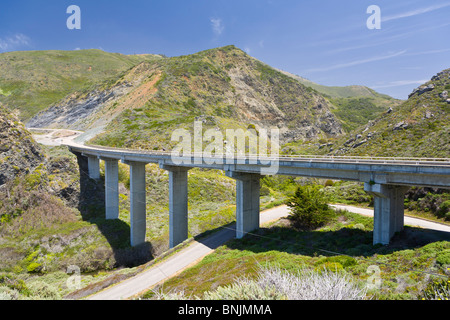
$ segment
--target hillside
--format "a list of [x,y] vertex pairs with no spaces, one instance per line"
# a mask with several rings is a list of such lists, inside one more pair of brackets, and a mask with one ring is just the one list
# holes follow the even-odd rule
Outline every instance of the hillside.
[[[288,143],[282,150],[287,153],[301,152],[342,154],[401,155],[421,151],[448,157],[448,95],[450,70],[445,70],[414,92],[406,102],[385,111],[378,117],[368,97],[331,98],[254,59],[235,47],[229,46],[187,56],[170,58],[150,56],[139,57],[111,56],[125,58],[122,71],[105,65],[104,72],[77,87],[75,78],[54,78],[51,86],[68,85],[52,98],[38,88],[31,78],[27,79],[33,96],[26,96],[25,89],[1,87],[1,99],[7,99],[9,108],[0,108],[0,298],[21,299],[42,298],[57,299],[74,290],[65,282],[70,278],[67,268],[76,264],[83,276],[83,286],[106,279],[110,283],[137,272],[136,266],[158,257],[168,249],[168,177],[165,171],[152,164],[146,166],[147,204],[147,242],[136,249],[129,246],[130,197],[128,165],[119,163],[120,216],[118,220],[110,221],[104,218],[103,199],[104,183],[81,179],[76,158],[63,147],[48,148],[38,145],[14,112],[34,114],[32,101],[42,101],[51,98],[51,106],[41,111],[27,125],[91,130],[106,129],[92,142],[111,146],[159,149],[169,146],[171,130],[182,127],[191,128],[193,120],[201,120],[205,128],[277,126],[281,129],[283,141]],[[346,268],[367,279],[366,268],[358,274],[356,269],[367,264],[366,258],[378,255],[400,265],[418,260],[425,271],[430,267],[440,269],[448,250],[448,242],[437,243],[421,249],[423,238],[401,238],[389,248],[371,247],[373,221],[344,213],[333,225],[307,233],[293,229],[283,221],[272,230],[261,230],[261,235],[274,236],[273,241],[266,238],[257,243],[248,238],[233,242],[217,251],[223,265],[213,262],[213,273],[220,276],[216,271],[218,266],[230,271],[226,278],[217,279],[216,286],[228,283],[235,274],[249,271],[253,266],[246,263],[247,255],[252,261],[293,262],[298,266],[302,261],[313,267],[322,264]],[[235,221],[235,183],[221,171],[194,169],[189,172],[189,237],[195,237]],[[261,208],[282,203],[298,184],[311,183],[309,179],[274,176],[261,179]],[[370,201],[361,188],[352,193],[346,185],[326,181],[327,190],[336,199],[353,200],[358,203]],[[380,298],[395,298],[389,278],[409,276],[388,269]],[[319,244],[322,249],[341,252],[350,257],[334,260],[330,257],[317,256],[314,246]],[[360,119],[345,119],[346,114],[338,114],[347,108],[354,114],[363,109],[369,112]],[[402,287],[402,298],[418,297],[413,285]],[[280,247],[279,238],[297,240],[297,245]],[[196,275],[208,275],[204,268],[206,261],[194,269]],[[363,122],[348,137],[343,129]],[[73,53],[81,55],[99,54],[99,64],[104,53],[95,51]],[[50,63],[40,70],[49,78],[52,73]],[[352,99],[338,106],[333,99]],[[419,200],[434,195],[426,192],[424,196],[417,192]],[[420,290],[426,285],[426,278],[420,278]],[[15,104],[24,97],[28,104]],[[363,121],[366,117],[375,118],[368,124]],[[100,178],[104,179],[103,163]],[[344,265],[350,258],[352,265]]]
[[[33,118],[27,125],[42,127],[55,126],[86,130],[103,125],[108,125],[105,132],[92,142],[113,146],[139,147],[152,149],[170,146],[170,133],[176,128],[191,128],[195,119],[202,119],[205,128],[210,127],[221,129],[227,128],[268,127],[278,126],[283,141],[335,137],[343,133],[340,123],[331,111],[332,105],[320,94],[304,86],[297,81],[256,60],[234,46],[229,46],[221,48],[208,50],[191,55],[144,62],[124,73],[116,80],[97,86],[94,90],[74,93]],[[108,119],[111,123],[104,123],[103,119]]]
[[44,157],[41,147],[35,142],[33,140],[30,133],[25,128],[23,124],[15,117],[0,103],[0,187],[9,181],[22,174],[32,172],[43,161]]
[[306,86],[318,91],[329,99],[333,106],[332,112],[336,115],[341,122],[346,132],[350,132],[360,126],[365,124],[369,121],[373,120],[389,109],[398,105],[404,101],[395,99],[387,95],[381,94],[372,89],[361,85],[343,86],[329,86],[321,85],[299,76],[283,71],[281,72],[295,79]]
[[89,50],[63,51],[54,50],[40,51],[9,52],[0,54],[0,100],[5,105],[18,112],[20,119],[25,122],[37,113],[60,100],[70,93],[88,88],[91,86],[112,78],[141,62],[147,60],[159,59],[161,57],[154,55],[124,55],[116,53],[109,53],[94,49]]
[[322,93],[332,98],[342,98],[365,97],[369,97],[376,98],[374,97],[382,98],[388,100],[396,100],[391,97],[377,92],[367,87],[359,85],[343,86],[327,86],[319,84],[307,79],[302,77],[285,71],[280,71],[285,74],[295,79],[303,84],[308,87],[310,87],[321,93]]
[[450,157],[449,127],[450,121],[450,101],[447,96],[450,88],[450,69],[446,69],[434,76],[431,80],[415,89],[409,96],[407,100],[397,106],[393,106],[376,118],[366,124],[359,126],[347,135],[320,145],[311,144],[307,146],[291,144],[284,149],[286,153],[311,153],[340,155],[418,157]]
[[435,76],[429,81],[416,89],[411,93],[407,101],[398,106],[391,109],[373,121],[353,132],[355,140],[354,142],[347,140],[341,146],[336,148],[335,154],[392,156],[393,155],[407,157],[450,157],[450,102],[447,97],[447,91],[450,87],[450,69],[446,69]]

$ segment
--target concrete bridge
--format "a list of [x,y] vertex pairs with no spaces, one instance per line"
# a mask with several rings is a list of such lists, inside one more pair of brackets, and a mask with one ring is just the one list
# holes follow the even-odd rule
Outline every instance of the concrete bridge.
[[364,182],[364,190],[374,196],[374,219],[373,244],[388,244],[394,233],[402,230],[404,225],[404,195],[410,186],[420,186],[450,189],[450,159],[383,158],[365,157],[300,156],[290,157],[261,157],[257,156],[237,157],[207,156],[195,154],[181,157],[174,157],[168,152],[153,152],[73,145],[68,145],[70,151],[78,157],[79,163],[84,161],[91,179],[100,179],[100,160],[105,161],[105,206],[107,219],[119,219],[118,161],[130,165],[130,205],[131,245],[135,246],[145,242],[146,228],[146,217],[145,166],[150,163],[159,164],[160,168],[169,171],[170,248],[175,246],[187,239],[188,235],[188,170],[195,167],[224,170],[227,176],[236,180],[236,237],[241,238],[247,233],[259,228],[260,218],[260,179],[262,175],[271,174]]

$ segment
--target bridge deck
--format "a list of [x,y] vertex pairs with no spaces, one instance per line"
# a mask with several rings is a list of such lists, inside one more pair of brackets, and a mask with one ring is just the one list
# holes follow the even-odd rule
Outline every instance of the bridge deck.
[[90,146],[68,145],[71,150],[87,156],[115,159],[125,161],[152,163],[193,168],[194,167],[251,173],[259,173],[263,175],[285,175],[311,177],[328,179],[357,181],[373,183],[450,188],[450,158],[377,157],[325,156],[302,155],[286,156],[259,156],[217,155],[193,154],[177,156],[169,152],[121,149],[97,146]]

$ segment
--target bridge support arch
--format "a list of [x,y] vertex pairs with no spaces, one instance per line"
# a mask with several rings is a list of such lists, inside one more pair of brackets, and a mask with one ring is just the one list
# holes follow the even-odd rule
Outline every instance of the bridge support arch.
[[395,233],[403,230],[404,224],[404,196],[408,189],[408,187],[395,185],[375,184],[365,183],[364,188],[365,191],[374,196],[374,219],[373,244],[389,244],[390,240]]
[[250,232],[260,228],[260,181],[261,175],[250,173],[244,173],[232,171],[226,171],[227,176],[236,180],[236,238],[240,239]]

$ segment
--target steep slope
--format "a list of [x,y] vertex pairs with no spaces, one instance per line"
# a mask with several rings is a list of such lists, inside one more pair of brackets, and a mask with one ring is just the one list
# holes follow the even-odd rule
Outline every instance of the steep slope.
[[109,122],[105,132],[92,141],[99,144],[121,147],[138,147],[150,149],[158,149],[170,147],[171,132],[178,128],[192,128],[194,120],[202,119],[205,129],[209,127],[221,130],[227,128],[276,127],[280,129],[282,141],[289,141],[333,137],[339,136],[343,131],[340,123],[331,111],[332,105],[320,94],[304,86],[295,80],[249,56],[241,50],[233,46],[208,50],[192,55],[162,59],[142,63],[124,74],[115,81],[105,83],[89,92],[75,93],[41,113],[31,120],[27,125],[44,127],[55,126],[77,129],[91,129]]
[[41,164],[44,159],[44,155],[41,148],[32,138],[31,134],[27,131],[22,123],[15,117],[0,103],[0,187],[6,183],[23,174],[32,172],[35,168]]
[[315,147],[308,150],[308,152],[327,153],[338,155],[354,155],[420,157],[450,157],[450,101],[448,94],[450,87],[450,69],[446,69],[434,76],[431,80],[414,90],[409,96],[408,100],[400,105],[391,108],[379,117],[365,125],[359,127],[348,135],[336,140],[333,145],[319,149]]
[[[108,268],[116,264],[123,265],[142,262],[139,258],[145,257],[144,263],[152,255],[146,246],[140,252],[129,247],[129,227],[123,221],[106,221],[101,207],[90,201],[89,208],[83,208],[83,193],[80,186],[80,174],[76,158],[64,148],[47,149],[39,146],[17,118],[5,108],[0,106],[1,151],[0,156],[1,169],[0,182],[0,297],[4,298],[4,286],[10,286],[18,279],[27,279],[14,295],[6,299],[21,295],[25,297],[49,298],[47,288],[53,286],[37,275],[49,275],[60,270],[59,276],[64,275],[69,265],[77,265],[82,272]],[[91,185],[89,190],[91,199],[97,194],[104,192],[101,187],[92,181],[86,181]],[[60,298],[61,290],[71,290],[61,283],[60,289],[51,293],[51,297]],[[32,283],[39,281],[40,286],[33,289]]]
[[124,110],[131,108],[135,108],[142,107],[156,90],[154,88],[155,82],[159,79],[160,73],[155,68],[154,64],[143,62],[113,79],[99,84],[91,88],[81,91],[75,91],[57,103],[39,113],[27,122],[27,126],[33,128],[68,128],[76,130],[88,130],[94,128],[102,127],[107,124]]
[[374,90],[364,86],[359,85],[345,86],[326,86],[318,84],[297,75],[292,74],[288,72],[281,71],[287,75],[290,76],[306,86],[311,88],[319,92],[327,97],[334,107],[332,111],[342,123],[344,129],[348,132],[369,121],[375,119],[391,107],[395,107],[404,101],[395,99],[387,95],[378,93]]
[[372,89],[365,86],[358,85],[344,86],[327,86],[319,84],[307,79],[302,77],[285,71],[280,71],[285,74],[295,79],[303,84],[308,87],[310,87],[321,93],[322,93],[332,98],[347,98],[362,97],[381,98],[389,100],[397,100],[387,95],[381,94]]
[[130,56],[114,53],[108,53],[100,50],[92,49],[90,50],[64,51],[53,50],[43,51],[9,52],[0,54],[0,101],[11,109],[19,111],[19,118],[23,121],[28,120],[38,112],[63,98],[70,93],[88,88],[113,77],[143,61],[161,58],[155,55],[138,55]]

